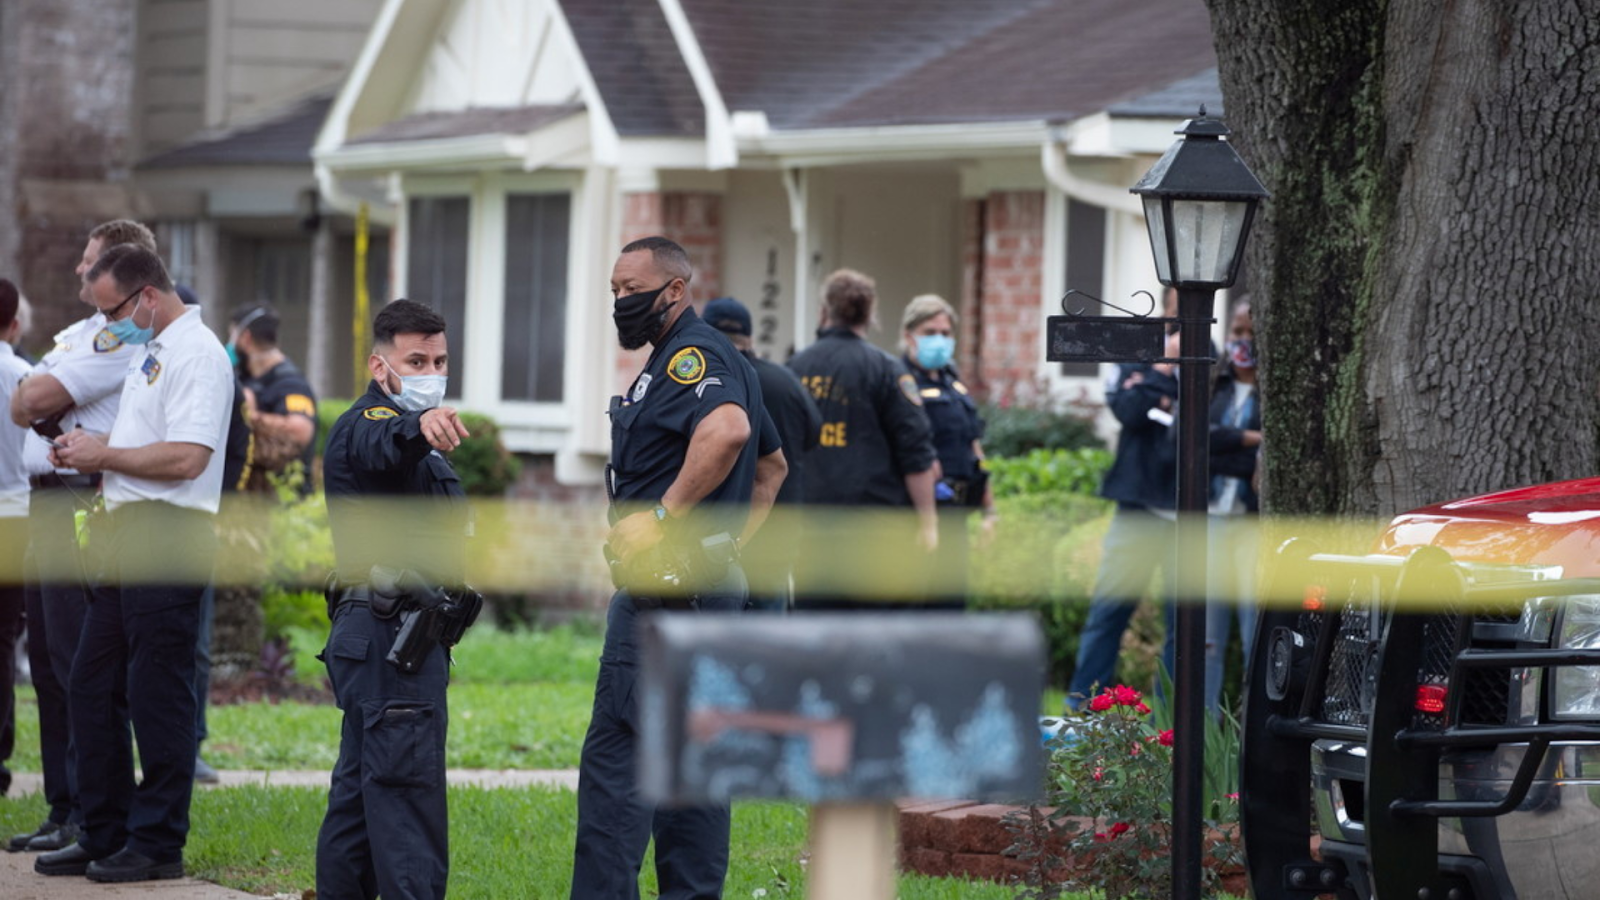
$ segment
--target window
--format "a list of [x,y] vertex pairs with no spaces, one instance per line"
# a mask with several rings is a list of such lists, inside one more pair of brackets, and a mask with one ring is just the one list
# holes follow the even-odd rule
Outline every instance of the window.
[[570,195],[563,193],[511,194],[506,196],[504,318],[501,381],[502,399],[510,401],[561,402],[563,390],[570,207]]
[[[443,316],[447,325],[448,352],[453,362],[464,359],[464,352],[470,200],[466,197],[414,197],[409,202],[407,224],[407,272],[406,287],[408,299],[429,305]],[[450,396],[461,397],[460,379],[452,378]]]
[[[1104,299],[1105,279],[1106,213],[1104,209],[1069,197],[1067,201],[1065,287],[1088,293],[1094,297]],[[1067,376],[1097,377],[1100,365],[1090,362],[1061,363],[1061,375]],[[1090,313],[1096,315],[1104,314],[1103,310],[1091,309]]]

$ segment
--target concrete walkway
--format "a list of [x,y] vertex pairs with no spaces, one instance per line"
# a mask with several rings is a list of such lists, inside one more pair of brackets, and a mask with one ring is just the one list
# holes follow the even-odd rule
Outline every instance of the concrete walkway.
[[[81,877],[49,877],[38,875],[32,868],[36,854],[0,852],[0,897],[4,900],[67,900],[144,898],[148,900],[244,900],[258,896],[190,878],[119,885],[93,883]],[[449,784],[515,788],[539,785],[576,789],[577,770],[448,770]],[[328,771],[247,771],[225,770],[219,772],[223,783],[205,789],[247,785],[328,787]],[[41,777],[32,773],[16,773],[9,795],[15,797],[41,790]],[[298,895],[280,895],[280,900],[299,900]]]

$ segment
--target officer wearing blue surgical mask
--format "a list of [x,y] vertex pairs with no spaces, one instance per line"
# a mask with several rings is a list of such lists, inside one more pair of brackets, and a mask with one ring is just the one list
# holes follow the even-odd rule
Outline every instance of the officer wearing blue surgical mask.
[[455,410],[443,405],[449,364],[444,318],[424,304],[401,299],[384,306],[374,321],[369,388],[329,430],[324,457],[324,482],[338,578],[329,589],[331,632],[323,657],[343,720],[341,739],[316,852],[316,893],[322,897],[444,897],[448,872],[448,835],[444,760],[448,650],[435,643],[414,669],[403,670],[385,661],[401,631],[404,605],[417,599],[409,591],[398,611],[381,602],[386,595],[374,568],[412,572],[422,585],[451,591],[464,586],[468,514],[462,486],[446,455],[470,435]]
[[990,539],[997,518],[992,494],[983,465],[982,435],[984,426],[975,403],[953,363],[957,314],[948,302],[935,294],[919,295],[908,304],[902,316],[904,363],[914,378],[924,412],[928,418],[942,476],[935,488],[941,534],[929,593],[943,605],[958,608],[964,605],[967,564],[967,517],[974,510],[983,510],[982,540]]

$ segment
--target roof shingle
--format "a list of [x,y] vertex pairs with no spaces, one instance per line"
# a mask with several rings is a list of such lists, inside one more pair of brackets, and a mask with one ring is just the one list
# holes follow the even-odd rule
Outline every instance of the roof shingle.
[[657,0],[560,0],[561,6],[615,128],[623,136],[665,135],[703,136],[706,116],[699,95]]

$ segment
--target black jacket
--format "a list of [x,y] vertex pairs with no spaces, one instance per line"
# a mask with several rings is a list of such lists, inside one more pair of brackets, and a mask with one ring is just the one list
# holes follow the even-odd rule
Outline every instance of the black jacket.
[[910,502],[903,477],[930,469],[935,459],[929,426],[915,381],[894,357],[870,344],[847,328],[831,328],[820,331],[818,340],[788,363],[814,397],[823,419],[818,445],[805,459],[805,501],[811,504],[909,506]]
[[[1175,436],[1171,427],[1150,417],[1151,410],[1160,408],[1162,397],[1169,398],[1175,408],[1178,391],[1177,378],[1157,372],[1147,364],[1122,365],[1117,375],[1117,383],[1106,402],[1121,425],[1115,458],[1102,483],[1100,495],[1125,505],[1154,509],[1171,510],[1176,508],[1176,455]],[[1121,387],[1135,372],[1141,375],[1141,382],[1126,388]]]
[[[1259,511],[1259,499],[1250,484],[1256,465],[1258,447],[1242,445],[1245,430],[1261,431],[1260,393],[1253,385],[1250,390],[1251,401],[1243,421],[1235,426],[1223,424],[1232,404],[1236,379],[1230,368],[1220,375],[1214,388],[1209,411],[1209,424],[1210,472],[1212,476],[1226,476],[1243,480],[1238,495],[1248,511],[1253,513]],[[1212,500],[1217,499],[1213,490]]]

